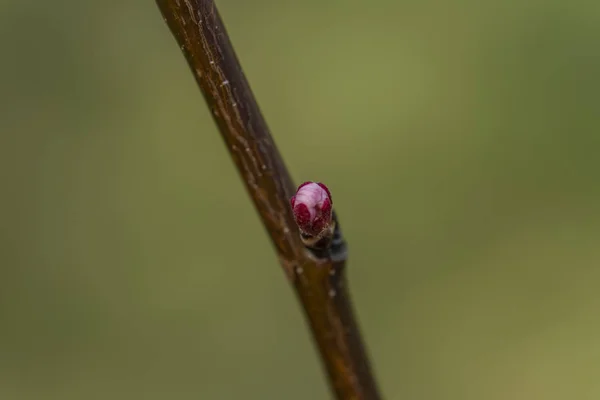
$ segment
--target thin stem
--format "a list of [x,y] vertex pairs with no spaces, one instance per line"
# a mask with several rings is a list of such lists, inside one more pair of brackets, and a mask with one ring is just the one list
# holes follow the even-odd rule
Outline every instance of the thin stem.
[[337,223],[335,238],[330,249],[321,253],[311,252],[302,243],[289,203],[295,191],[295,187],[274,142],[238,61],[214,2],[209,0],[156,0],[166,22],[183,52],[254,204],[274,245],[281,264],[294,288],[301,303],[332,388],[338,399],[363,399],[376,400],[380,398],[351,304],[345,277],[346,247]]

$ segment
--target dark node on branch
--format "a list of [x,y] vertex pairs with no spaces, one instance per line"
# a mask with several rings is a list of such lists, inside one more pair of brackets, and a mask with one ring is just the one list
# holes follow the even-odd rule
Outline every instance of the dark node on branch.
[[341,228],[338,220],[335,211],[333,211],[333,221],[335,225],[333,236],[329,249],[329,256],[334,263],[340,262],[347,259],[348,254],[347,246],[345,241],[342,235]]

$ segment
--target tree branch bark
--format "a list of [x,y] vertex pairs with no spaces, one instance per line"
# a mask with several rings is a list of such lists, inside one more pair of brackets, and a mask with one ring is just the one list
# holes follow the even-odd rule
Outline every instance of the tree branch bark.
[[345,277],[346,247],[337,222],[335,237],[331,248],[319,253],[307,249],[302,242],[288,201],[295,194],[295,186],[278,151],[238,61],[214,2],[210,0],[156,0],[163,17],[184,54],[244,183],[276,250],[279,260],[301,303],[316,343],[332,389],[338,399],[380,399],[368,358],[352,308]]

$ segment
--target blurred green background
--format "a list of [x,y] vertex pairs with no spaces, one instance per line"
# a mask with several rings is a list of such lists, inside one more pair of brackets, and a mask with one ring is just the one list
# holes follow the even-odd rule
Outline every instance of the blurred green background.
[[[295,180],[322,180],[331,187],[350,247],[349,278],[359,317],[385,398],[419,400],[600,399],[600,157],[600,51],[600,7],[598,1],[390,1],[315,1],[292,2],[223,0],[217,2],[256,95]],[[296,301],[177,46],[152,1],[82,2],[63,0],[38,3],[0,0],[0,168],[2,180],[0,247],[0,399],[327,399],[330,395]]]

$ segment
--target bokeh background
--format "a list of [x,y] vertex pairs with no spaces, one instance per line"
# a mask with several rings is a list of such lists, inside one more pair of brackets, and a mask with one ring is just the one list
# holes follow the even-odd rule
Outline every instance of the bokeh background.
[[[600,158],[600,51],[600,7],[597,1],[365,1],[221,1],[217,3],[278,145],[297,181],[322,180],[331,187],[350,247],[349,276],[357,310],[385,398],[421,400],[600,399]],[[153,1],[85,2],[62,0],[39,2],[1,0],[0,5],[0,172],[2,179],[0,246],[0,399],[326,399],[330,396],[300,310],[181,54]]]

